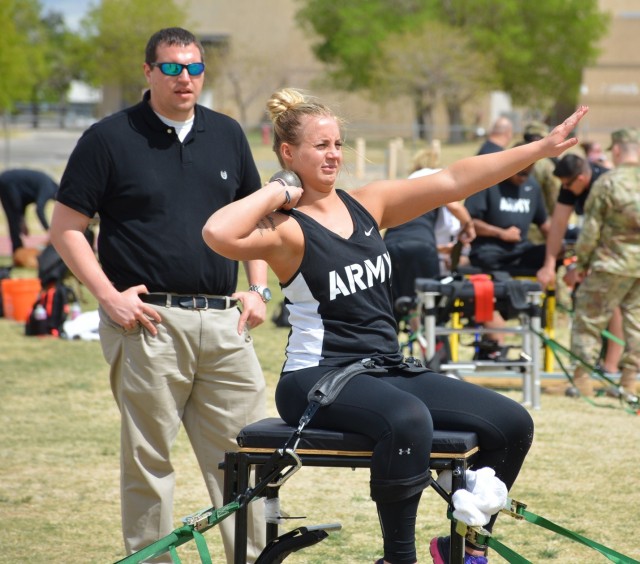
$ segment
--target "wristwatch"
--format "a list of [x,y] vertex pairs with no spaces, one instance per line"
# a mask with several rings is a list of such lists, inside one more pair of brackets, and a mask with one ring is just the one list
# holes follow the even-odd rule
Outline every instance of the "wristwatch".
[[250,285],[249,291],[257,292],[261,297],[264,303],[268,303],[271,300],[272,296],[270,289],[268,287],[257,285]]

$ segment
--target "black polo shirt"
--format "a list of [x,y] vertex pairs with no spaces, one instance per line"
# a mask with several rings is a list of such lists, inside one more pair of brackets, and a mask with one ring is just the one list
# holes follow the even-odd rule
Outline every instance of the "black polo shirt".
[[603,174],[609,170],[596,164],[590,163],[592,174],[591,179],[589,184],[581,194],[577,195],[565,188],[561,188],[558,197],[557,202],[566,205],[574,207],[574,210],[577,215],[583,215],[585,202],[595,181]]
[[116,288],[121,291],[134,285],[145,284],[150,292],[227,295],[235,291],[237,280],[237,263],[214,253],[204,243],[201,232],[206,221],[215,210],[258,189],[261,183],[247,140],[239,124],[229,117],[196,105],[194,126],[182,143],[173,128],[163,123],[150,108],[148,91],[141,103],[99,121],[83,134],[71,155],[61,181],[58,201],[89,217],[100,214],[99,256],[103,269]]

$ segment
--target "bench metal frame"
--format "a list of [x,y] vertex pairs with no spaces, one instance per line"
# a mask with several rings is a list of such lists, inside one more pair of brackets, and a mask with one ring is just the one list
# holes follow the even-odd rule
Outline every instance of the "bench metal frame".
[[[296,428],[287,426],[277,417],[257,423],[270,432],[263,435],[239,436],[240,450],[226,453],[223,465],[225,478],[224,491],[224,502],[228,503],[249,488],[251,468],[255,466],[257,471],[256,480],[260,481],[260,467],[270,461],[275,449],[280,449]],[[315,429],[304,429],[299,446],[295,451],[303,466],[320,467],[369,468],[374,443],[369,439],[360,435]],[[450,469],[453,475],[453,491],[465,487],[465,474],[479,450],[475,433],[436,431],[434,435],[433,451],[430,457],[430,469],[438,471]],[[246,563],[247,537],[247,506],[239,508],[235,515],[235,533],[234,564]],[[464,560],[464,539],[456,530],[455,521],[451,521],[450,529],[451,541],[450,564],[462,564]],[[278,524],[267,523],[267,543],[278,536]],[[265,489],[267,500],[279,497],[280,486],[276,484]]]

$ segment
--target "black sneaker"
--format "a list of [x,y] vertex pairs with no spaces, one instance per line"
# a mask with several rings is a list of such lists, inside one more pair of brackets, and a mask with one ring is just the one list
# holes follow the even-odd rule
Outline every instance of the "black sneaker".
[[473,358],[475,360],[483,360],[497,362],[503,362],[508,361],[507,356],[509,348],[508,346],[500,346],[497,341],[492,339],[483,339],[476,344],[476,351]]

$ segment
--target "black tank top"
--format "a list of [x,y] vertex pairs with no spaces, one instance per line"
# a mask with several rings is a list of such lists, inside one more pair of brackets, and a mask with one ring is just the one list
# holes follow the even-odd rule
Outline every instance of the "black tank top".
[[336,190],[349,211],[355,228],[352,234],[347,240],[329,230],[307,215],[294,209],[288,213],[300,224],[305,240],[305,252],[299,269],[288,283],[282,286],[292,328],[286,349],[287,359],[282,371],[297,370],[319,365],[344,366],[362,358],[375,358],[386,364],[395,364],[401,361],[391,298],[391,261],[375,221],[361,205],[344,191]]

